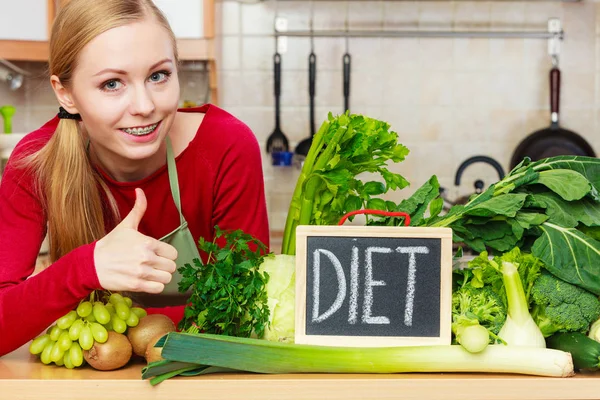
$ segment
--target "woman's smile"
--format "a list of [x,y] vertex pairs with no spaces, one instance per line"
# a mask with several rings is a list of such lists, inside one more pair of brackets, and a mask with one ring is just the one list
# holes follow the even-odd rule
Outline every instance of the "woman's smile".
[[157,127],[160,122],[161,121],[158,122],[153,124],[128,128],[121,128],[121,130],[128,134],[130,134],[136,136],[144,136],[149,134],[153,132]]
[[154,141],[160,133],[162,124],[162,120],[156,123],[150,125],[125,128],[118,129],[125,135],[128,140],[138,143],[145,143]]

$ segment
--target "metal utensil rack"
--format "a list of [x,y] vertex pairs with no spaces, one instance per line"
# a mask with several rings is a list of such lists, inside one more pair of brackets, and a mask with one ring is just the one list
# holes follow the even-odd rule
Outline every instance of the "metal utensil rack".
[[557,39],[562,40],[564,35],[562,29],[558,32],[546,31],[499,31],[495,32],[479,31],[415,31],[361,30],[344,31],[342,30],[326,30],[320,31],[316,30],[311,33],[310,31],[279,31],[275,30],[275,36],[280,37],[307,37],[311,36],[318,37],[359,37],[363,38],[374,37],[417,38],[521,38],[544,39]]
[[285,24],[278,23],[277,16],[274,26],[274,34],[276,41],[281,38],[296,37],[333,38],[339,37],[346,38],[449,38],[483,38],[494,39],[498,38],[513,39],[543,39],[548,41],[548,54],[552,57],[552,61],[555,66],[558,62],[558,56],[560,47],[560,43],[563,39],[565,34],[560,19],[556,18],[549,18],[546,31],[452,31],[400,30],[311,30],[293,30],[281,29]]

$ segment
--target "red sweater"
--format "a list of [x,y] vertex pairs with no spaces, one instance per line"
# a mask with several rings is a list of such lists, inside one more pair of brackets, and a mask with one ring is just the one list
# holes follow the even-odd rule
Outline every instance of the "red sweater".
[[[75,249],[38,274],[29,278],[33,273],[40,245],[46,234],[46,216],[34,189],[34,176],[22,170],[13,168],[9,160],[0,184],[0,356],[12,351],[29,341],[78,304],[81,299],[100,287],[93,258],[95,242]],[[176,159],[180,185],[182,209],[195,240],[201,237],[212,241],[215,224],[224,229],[243,229],[269,246],[269,235],[260,150],[255,136],[245,124],[223,110],[213,105],[206,105],[200,108],[179,110],[187,112],[202,112],[206,114],[194,138],[189,145]],[[122,217],[129,213],[135,201],[134,188],[143,188],[148,201],[147,210],[139,226],[140,233],[156,238],[164,236],[179,225],[179,215],[171,196],[166,162],[164,166],[145,179],[135,182],[118,182],[102,174],[116,200]],[[51,138],[59,119],[54,118],[39,129],[27,135],[14,150],[11,159],[31,150],[40,148]],[[183,316],[183,306],[161,310],[176,321]]]

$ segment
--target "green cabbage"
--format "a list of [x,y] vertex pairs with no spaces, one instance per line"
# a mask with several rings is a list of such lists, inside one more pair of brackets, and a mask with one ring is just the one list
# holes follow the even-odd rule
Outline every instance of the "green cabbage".
[[267,303],[270,311],[269,320],[269,324],[265,330],[264,339],[271,341],[276,341],[290,343],[294,343],[295,323],[295,256],[285,255],[269,255],[260,266],[260,271],[265,272],[269,275],[269,279],[266,288],[268,298]]

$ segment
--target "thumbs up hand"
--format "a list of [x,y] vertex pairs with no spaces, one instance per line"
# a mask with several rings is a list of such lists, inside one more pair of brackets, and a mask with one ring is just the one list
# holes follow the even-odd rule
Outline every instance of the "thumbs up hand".
[[95,267],[100,284],[104,289],[118,291],[129,291],[153,293],[159,293],[163,291],[165,284],[169,283],[176,268],[177,251],[173,246],[142,234],[138,230],[138,226],[146,211],[147,203],[143,190],[136,188],[136,200],[133,208],[127,216],[108,234],[96,243],[94,254]]
[[136,199],[133,207],[129,214],[125,217],[117,227],[120,227],[128,229],[138,230],[139,224],[145,213],[147,206],[147,200],[144,193],[142,189],[135,189]]

